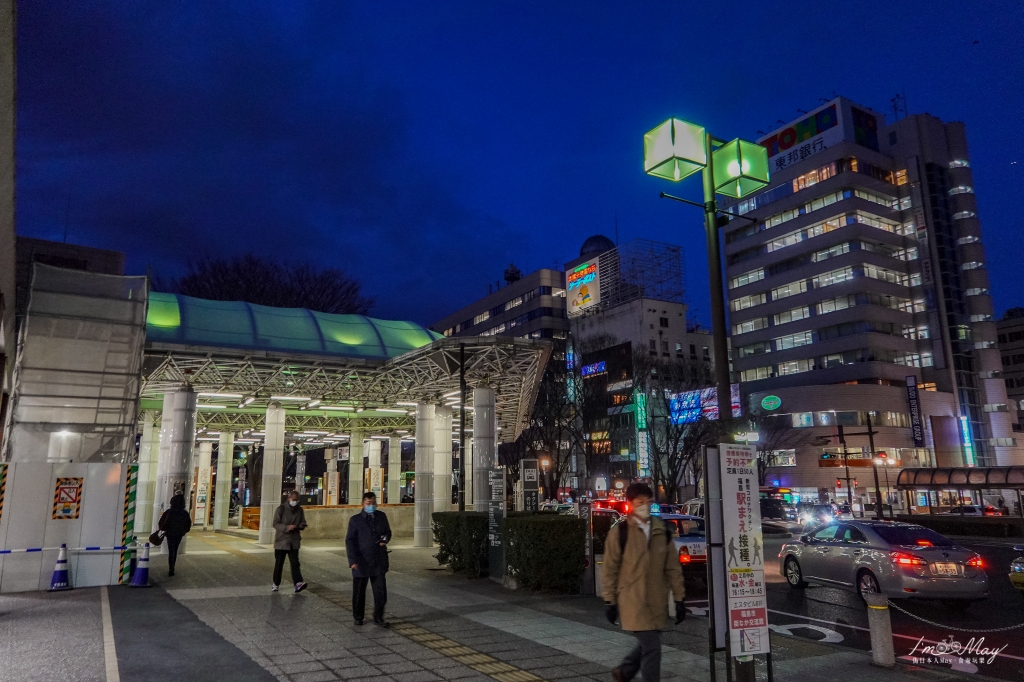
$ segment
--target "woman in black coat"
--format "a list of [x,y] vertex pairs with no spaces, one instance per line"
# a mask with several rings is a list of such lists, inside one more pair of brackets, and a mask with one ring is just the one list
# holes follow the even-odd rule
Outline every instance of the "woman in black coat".
[[183,494],[179,493],[172,496],[169,507],[163,514],[158,523],[158,529],[164,533],[168,546],[168,558],[169,576],[175,576],[175,565],[179,546],[185,534],[190,531],[193,523],[192,518],[185,509],[185,502]]

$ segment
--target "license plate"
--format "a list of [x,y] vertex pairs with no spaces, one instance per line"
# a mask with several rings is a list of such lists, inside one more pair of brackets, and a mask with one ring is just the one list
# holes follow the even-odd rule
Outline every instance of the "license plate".
[[706,555],[706,543],[695,543],[687,545],[687,549],[691,555],[703,556]]
[[956,563],[936,563],[934,565],[936,574],[941,575],[954,576],[958,575],[958,568]]

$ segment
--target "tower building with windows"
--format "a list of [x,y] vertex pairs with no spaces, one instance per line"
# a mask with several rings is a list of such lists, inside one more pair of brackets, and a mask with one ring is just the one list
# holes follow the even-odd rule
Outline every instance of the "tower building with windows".
[[[870,415],[876,452],[870,452],[866,436],[846,438],[846,459],[854,466],[1006,465],[1024,463],[1013,434],[1016,412],[1008,409],[994,322],[965,126],[926,114],[907,116],[888,125],[882,115],[839,97],[758,140],[768,149],[772,181],[763,191],[725,207],[744,217],[731,219],[723,232],[734,370],[753,414],[789,414],[794,426],[811,429],[786,466],[769,475],[782,485],[833,490],[842,460],[837,425],[849,432],[864,432]],[[869,475],[857,476],[864,493]]]

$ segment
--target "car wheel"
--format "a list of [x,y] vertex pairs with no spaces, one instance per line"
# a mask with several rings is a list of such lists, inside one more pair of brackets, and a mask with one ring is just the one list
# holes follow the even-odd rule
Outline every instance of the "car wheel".
[[808,583],[803,580],[801,569],[796,559],[792,557],[788,557],[784,565],[785,578],[791,588],[799,589],[803,589],[807,587]]
[[871,571],[863,568],[857,575],[857,593],[863,600],[863,595],[867,593],[880,593],[880,588],[877,579]]
[[947,599],[942,601],[943,605],[949,610],[955,612],[964,612],[970,605],[970,601],[962,599]]

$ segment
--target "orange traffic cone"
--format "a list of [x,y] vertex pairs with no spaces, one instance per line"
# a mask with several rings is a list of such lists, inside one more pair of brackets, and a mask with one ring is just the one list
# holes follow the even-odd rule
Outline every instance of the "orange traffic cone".
[[137,562],[134,573],[128,587],[150,587],[149,580],[149,543],[146,543],[139,549]]
[[66,544],[62,544],[60,548],[54,571],[53,572],[49,591],[63,591],[73,589],[70,583],[67,556]]

